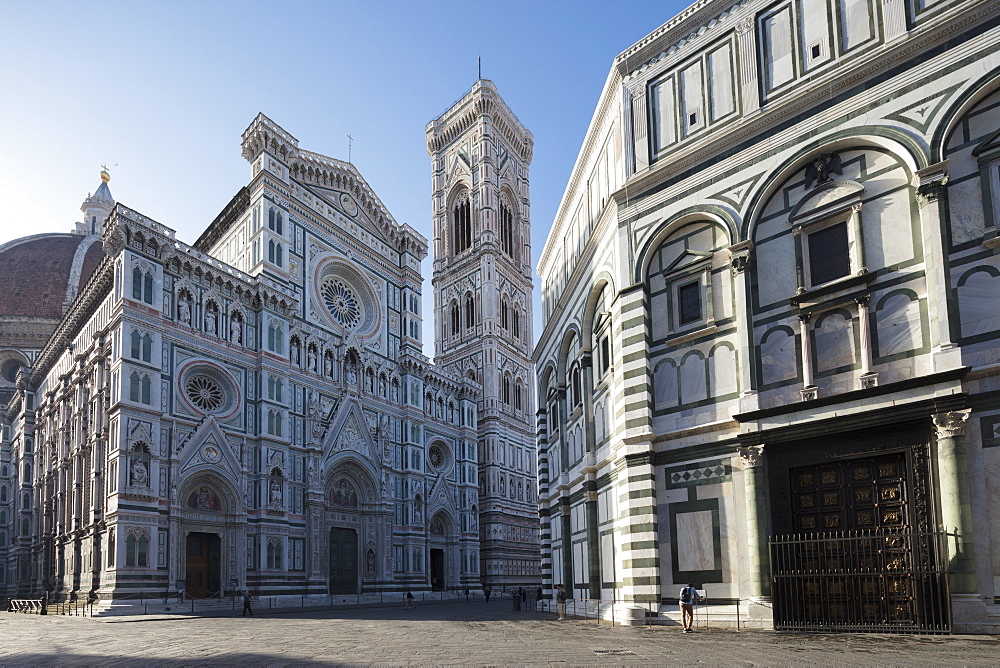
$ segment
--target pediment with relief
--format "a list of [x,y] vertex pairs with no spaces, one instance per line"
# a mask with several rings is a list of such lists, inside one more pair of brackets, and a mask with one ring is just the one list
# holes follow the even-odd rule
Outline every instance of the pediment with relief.
[[792,210],[789,219],[793,224],[799,225],[808,223],[815,219],[827,216],[846,209],[860,202],[864,191],[864,186],[854,181],[829,181],[817,186],[807,193]]
[[182,478],[191,473],[197,471],[209,469],[221,474],[234,482],[239,480],[241,467],[238,458],[228,444],[224,434],[213,417],[208,417],[186,441],[180,452],[180,473]]
[[340,417],[328,431],[322,449],[327,460],[342,451],[353,451],[374,462],[379,462],[378,452],[361,410],[354,402],[346,404]]

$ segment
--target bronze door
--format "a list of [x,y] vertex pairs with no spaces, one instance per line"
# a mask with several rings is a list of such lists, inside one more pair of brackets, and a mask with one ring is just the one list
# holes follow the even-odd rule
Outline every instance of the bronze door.
[[329,551],[330,563],[330,594],[358,594],[358,556],[357,533],[352,529],[331,528],[330,533]]

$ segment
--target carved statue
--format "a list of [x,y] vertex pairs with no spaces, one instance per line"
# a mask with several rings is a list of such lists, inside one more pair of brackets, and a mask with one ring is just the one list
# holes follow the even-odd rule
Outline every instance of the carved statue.
[[191,309],[186,299],[182,297],[179,301],[178,306],[178,316],[180,321],[185,324],[191,324]]
[[242,344],[242,330],[239,319],[233,318],[230,323],[230,339],[233,344]]
[[207,310],[205,314],[205,331],[215,334],[217,332],[216,325],[216,316],[213,310]]
[[141,460],[133,463],[132,470],[132,485],[147,485],[148,481],[148,470],[145,464]]
[[842,170],[840,157],[835,153],[821,154],[816,158],[806,167],[805,174],[805,182],[804,187],[808,190],[813,184],[819,185],[832,179],[831,173],[842,174]]
[[328,355],[324,360],[324,375],[328,376],[328,377],[332,376],[333,372],[333,362],[332,357]]
[[354,364],[348,364],[347,369],[347,379],[348,383],[352,385],[356,385],[358,381],[356,368]]
[[308,369],[313,372],[317,372],[317,366],[316,351],[314,347],[309,347],[307,355],[307,363]]
[[300,346],[298,342],[294,341],[290,347],[290,360],[292,364],[296,365],[300,365]]
[[269,499],[272,504],[280,504],[282,500],[281,486],[279,482],[275,481],[270,484],[270,492]]

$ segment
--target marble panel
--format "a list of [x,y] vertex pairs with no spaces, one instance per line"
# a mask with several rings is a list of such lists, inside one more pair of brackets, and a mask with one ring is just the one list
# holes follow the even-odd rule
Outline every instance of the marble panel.
[[983,198],[981,179],[974,177],[948,186],[948,200],[949,218],[952,234],[952,240],[955,245],[979,239],[983,236],[986,227],[983,212]]
[[822,324],[813,331],[817,361],[817,371],[825,371],[848,365],[854,364],[856,359],[853,332],[853,321],[839,313],[833,313],[828,315],[822,320]]
[[689,355],[682,364],[680,369],[681,401],[686,404],[707,399],[706,372],[705,360],[698,355]]
[[676,514],[677,537],[678,571],[707,571],[715,569],[714,543],[713,536],[713,514],[710,510]]
[[654,373],[654,394],[655,408],[659,410],[677,405],[679,396],[678,389],[677,369],[672,362],[666,361],[658,365]]
[[797,288],[795,247],[792,234],[787,234],[758,245],[756,249],[756,267],[767,267],[767,272],[757,272],[757,286],[759,303],[764,306],[786,299],[794,295]]
[[1000,330],[1000,302],[995,298],[1000,288],[1000,277],[994,277],[985,271],[980,271],[969,277],[964,284],[958,288],[960,320],[962,336],[970,336]]
[[795,337],[784,330],[773,330],[766,334],[766,338],[759,346],[762,371],[762,383],[767,385],[795,378],[797,374],[797,358]]
[[924,345],[922,334],[920,312],[920,302],[905,294],[897,294],[886,299],[875,313],[876,331],[876,351],[879,356],[883,357],[920,348]]
[[670,331],[670,319],[668,309],[668,295],[665,291],[652,296],[650,300],[650,314],[651,332],[653,340],[659,340],[667,337]]
[[914,254],[914,246],[910,198],[907,191],[899,190],[867,202],[861,210],[865,261],[870,271],[912,259]]
[[709,367],[711,388],[711,396],[718,397],[737,392],[737,378],[735,352],[728,347],[720,346],[711,354]]

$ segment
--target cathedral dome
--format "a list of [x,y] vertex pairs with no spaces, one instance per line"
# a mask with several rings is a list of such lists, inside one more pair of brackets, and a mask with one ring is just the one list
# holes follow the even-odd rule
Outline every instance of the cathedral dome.
[[0,285],[6,286],[0,293],[0,317],[15,316],[34,318],[60,318],[95,270],[102,256],[103,248],[100,237],[58,233],[46,233],[13,240],[0,246]]

